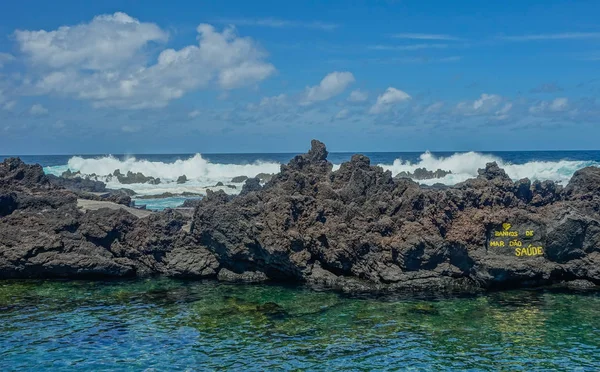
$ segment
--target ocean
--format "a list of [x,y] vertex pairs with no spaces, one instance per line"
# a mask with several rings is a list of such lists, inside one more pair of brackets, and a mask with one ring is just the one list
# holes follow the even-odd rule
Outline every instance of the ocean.
[[[230,194],[239,193],[243,183],[231,182],[233,177],[242,176],[253,177],[261,173],[277,173],[281,166],[298,154],[292,153],[218,154],[196,154],[82,155],[34,155],[20,156],[25,162],[41,164],[47,174],[60,175],[68,169],[86,175],[95,174],[99,180],[106,181],[108,188],[128,188],[134,190],[141,199],[133,198],[137,204],[144,204],[149,209],[160,210],[181,205],[186,198],[178,196],[167,198],[147,198],[148,196],[166,193],[179,194],[186,192],[204,195],[207,189],[216,190],[221,189]],[[432,171],[439,169],[453,172],[442,178],[418,181],[427,184],[440,183],[452,185],[477,176],[477,170],[484,167],[487,162],[495,161],[515,180],[527,177],[533,180],[551,180],[566,184],[575,171],[584,167],[600,165],[600,151],[518,151],[512,152],[385,152],[362,153],[370,157],[372,165],[379,165],[395,174],[402,172],[413,172],[418,168],[425,168]],[[107,181],[106,176],[118,169],[124,174],[130,171],[161,179],[161,183],[157,185],[145,184],[132,184],[122,185],[114,178]],[[328,160],[337,168],[343,162],[350,160],[353,153],[329,153]],[[177,178],[185,174],[189,182],[182,184],[176,183]],[[216,186],[220,181],[224,186]],[[8,156],[0,156],[0,160]]]

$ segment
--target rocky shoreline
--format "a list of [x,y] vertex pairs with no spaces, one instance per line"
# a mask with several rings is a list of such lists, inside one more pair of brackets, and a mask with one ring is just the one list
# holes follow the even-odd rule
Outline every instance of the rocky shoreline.
[[[207,197],[193,203],[193,217],[172,209],[135,216],[124,208],[79,209],[78,202],[83,196],[66,182],[45,175],[40,165],[28,165],[13,157],[0,164],[0,278],[88,278],[165,276],[196,279],[207,278],[237,282],[291,282],[354,293],[439,290],[467,292],[552,285],[597,289],[600,285],[600,169],[591,167],[578,170],[566,187],[550,182],[513,181],[493,162],[481,170],[478,177],[452,187],[421,187],[415,182],[370,165],[368,157],[357,155],[334,172],[323,143],[313,140],[310,151],[293,159],[263,185],[258,178],[247,179],[239,196],[208,191]],[[126,204],[126,191],[115,193],[115,203]],[[89,184],[91,189],[102,188],[97,184]]]

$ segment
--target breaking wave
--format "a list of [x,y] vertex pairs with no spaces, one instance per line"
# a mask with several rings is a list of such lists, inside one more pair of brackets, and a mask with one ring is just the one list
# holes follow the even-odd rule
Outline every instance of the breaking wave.
[[[141,195],[151,195],[169,192],[175,194],[186,192],[205,194],[208,187],[213,190],[221,188],[228,193],[238,193],[241,189],[241,184],[232,184],[232,177],[241,176],[253,177],[261,173],[278,173],[281,163],[273,161],[259,161],[247,164],[232,164],[214,163],[204,159],[199,153],[189,158],[172,162],[150,161],[133,157],[122,159],[112,156],[96,158],[71,157],[66,165],[46,167],[45,171],[51,174],[60,175],[68,169],[74,172],[78,171],[85,175],[97,174],[97,179],[105,181],[109,188],[129,188]],[[441,178],[418,181],[427,184],[441,183],[451,185],[477,176],[478,169],[485,167],[486,163],[495,161],[515,180],[527,177],[533,180],[551,180],[566,183],[576,170],[589,166],[598,166],[600,163],[593,161],[560,160],[556,161],[531,161],[521,164],[510,163],[497,156],[474,152],[458,153],[445,157],[438,156],[426,151],[415,161],[390,158],[390,163],[377,164],[385,169],[391,171],[394,176],[401,172],[414,172],[418,167],[433,171],[439,169],[453,173]],[[117,168],[124,174],[130,171],[161,179],[161,183],[157,185],[145,184],[132,184],[122,185],[114,178],[106,177],[113,173]],[[181,185],[175,182],[180,175],[186,175],[189,181]],[[225,186],[215,187],[218,182],[222,182]],[[227,187],[228,184],[237,186],[235,188]],[[335,164],[334,169],[339,168],[339,164]]]
[[[85,158],[77,156],[71,157],[66,165],[49,167],[45,168],[45,172],[56,175],[60,175],[67,170],[74,172],[80,171],[82,175],[96,175],[98,180],[106,182],[108,188],[118,188],[125,187],[133,190],[142,195],[160,194],[167,192],[178,194],[185,192],[193,192],[205,194],[206,188],[215,189],[214,185],[220,182],[230,185],[233,177],[240,176],[254,177],[260,173],[277,173],[280,169],[280,164],[276,162],[256,162],[248,164],[225,164],[213,163],[205,159],[198,153],[189,158],[168,163],[157,161],[150,161],[133,157],[122,160],[113,156],[107,156],[99,158]],[[149,177],[160,178],[162,182],[158,185],[144,184],[132,184],[122,185],[115,177],[108,177],[117,169],[124,174],[130,171],[134,173],[139,172]],[[177,184],[176,179],[184,174],[189,181],[184,184]],[[241,189],[241,185],[235,189],[224,186],[221,188],[227,192],[234,193]]]
[[484,168],[487,163],[495,161],[514,180],[525,178],[532,180],[551,180],[565,183],[569,181],[575,171],[588,166],[598,166],[600,163],[593,161],[574,161],[570,160],[548,161],[530,161],[523,164],[513,164],[493,155],[477,153],[478,152],[457,153],[447,157],[438,157],[428,152],[424,152],[416,162],[405,161],[401,159],[395,159],[391,165],[385,164],[378,164],[395,175],[401,172],[413,172],[418,168],[425,168],[432,171],[439,169],[453,173],[441,178],[418,181],[427,184],[441,183],[451,185],[476,177],[479,169]]

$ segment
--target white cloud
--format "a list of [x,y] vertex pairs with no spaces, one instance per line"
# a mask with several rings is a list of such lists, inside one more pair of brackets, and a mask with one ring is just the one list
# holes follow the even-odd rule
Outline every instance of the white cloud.
[[31,85],[32,94],[48,94],[53,93],[92,101],[95,107],[114,107],[132,109],[166,106],[170,101],[181,97],[188,92],[214,85],[225,90],[233,89],[254,84],[270,76],[275,70],[273,65],[265,61],[267,54],[250,38],[239,37],[234,28],[229,27],[220,32],[210,25],[202,24],[197,27],[198,45],[189,45],[178,50],[172,49],[163,50],[153,65],[143,50],[150,42],[166,40],[166,33],[153,24],[140,22],[123,13],[95,17],[90,23],[71,27],[64,26],[54,31],[17,31],[16,35],[22,51],[29,55],[39,74]]
[[349,72],[339,72],[335,71],[325,76],[321,81],[319,85],[311,87],[307,87],[304,94],[304,97],[301,104],[306,105],[321,101],[327,100],[342,93],[349,85],[355,81],[353,74]]
[[188,113],[188,117],[193,119],[194,118],[198,117],[201,113],[199,110],[194,110]]
[[348,101],[353,102],[363,102],[367,100],[368,98],[368,93],[358,89],[351,92],[348,98]]
[[529,108],[529,112],[532,114],[541,114],[551,112],[560,112],[565,111],[569,109],[569,103],[567,98],[562,97],[560,98],[556,98],[551,101],[542,101],[534,105]]
[[269,97],[263,97],[260,102],[259,105],[260,107],[277,106],[283,106],[287,105],[287,98],[286,94],[280,94],[280,95]]
[[394,38],[400,39],[421,40],[438,40],[457,41],[462,39],[457,37],[445,34],[435,34],[413,33],[397,33],[399,34],[390,35]]
[[443,102],[439,101],[441,102],[436,102],[428,106],[424,111],[424,112],[429,114],[439,112],[444,106],[444,102]]
[[15,106],[17,102],[13,100],[14,101],[9,101],[4,104],[3,106],[3,110],[7,110],[8,111],[12,110]]
[[600,39],[600,32],[566,32],[562,33],[542,34],[534,34],[511,36],[499,36],[498,38],[502,40],[511,41],[531,41],[554,40],[571,40],[594,39]]
[[300,28],[322,30],[328,31],[333,30],[339,27],[337,24],[317,21],[308,22],[304,22],[280,19],[272,18],[263,18],[261,19],[222,19],[217,21],[217,23],[221,23],[248,26],[255,26],[275,28]]
[[409,51],[427,49],[444,49],[448,48],[449,44],[416,44],[412,45],[376,45],[368,46],[368,49],[375,50],[388,50],[405,51]]
[[6,53],[0,52],[0,68],[4,67],[4,65],[11,62],[15,60],[15,57],[12,55],[8,53]]
[[30,111],[29,111],[31,115],[36,116],[42,116],[47,114],[49,112],[48,111],[43,105],[39,104],[35,104],[31,106]]
[[386,91],[382,94],[378,96],[376,103],[370,108],[369,112],[373,114],[377,114],[389,111],[394,105],[411,99],[411,96],[406,93],[405,92],[392,87],[388,87]]
[[345,108],[341,110],[335,115],[335,119],[343,119],[349,116],[349,110]]
[[164,42],[168,39],[168,34],[152,23],[143,23],[124,13],[118,12],[111,15],[107,14],[94,17],[90,23],[73,26],[63,26],[53,31],[41,30],[37,31],[19,30],[15,31],[15,37],[20,46],[21,51],[30,57],[33,63],[54,68],[74,67],[95,70],[104,70],[116,67],[124,63],[129,63],[133,58],[138,56],[138,52],[151,41]]
[[489,94],[483,93],[479,98],[473,101],[464,101],[457,104],[456,108],[459,113],[469,116],[470,115],[477,115],[488,114],[492,113],[497,110],[497,107],[502,103],[503,99],[501,96],[494,94]]

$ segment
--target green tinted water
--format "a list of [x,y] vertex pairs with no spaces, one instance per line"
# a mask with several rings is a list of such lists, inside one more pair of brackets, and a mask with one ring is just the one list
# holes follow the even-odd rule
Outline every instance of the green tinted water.
[[0,281],[0,360],[4,370],[175,370],[366,370],[600,370],[600,293],[576,294],[531,291],[513,291],[474,297],[417,299],[413,298],[362,299],[299,288],[231,285],[212,282],[185,282],[163,279],[139,281],[100,282],[58,281]]

